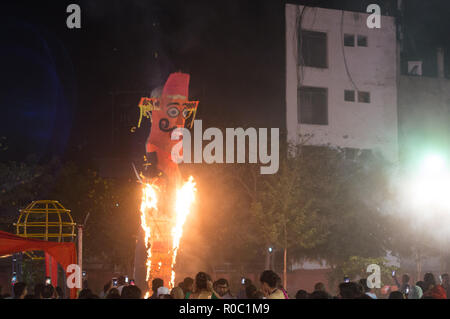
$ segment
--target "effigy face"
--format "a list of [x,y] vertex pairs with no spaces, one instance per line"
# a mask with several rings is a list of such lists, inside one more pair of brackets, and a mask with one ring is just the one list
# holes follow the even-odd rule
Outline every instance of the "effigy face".
[[150,160],[161,171],[169,176],[169,179],[178,179],[170,177],[178,174],[178,165],[172,162],[171,155],[172,148],[179,142],[171,139],[172,132],[177,128],[183,128],[189,118],[191,127],[192,126],[196,113],[198,101],[188,101],[189,74],[179,73],[172,73],[165,84],[161,94],[158,96],[150,98],[142,98],[139,105],[141,112],[138,126],[139,128],[143,116],[151,119],[152,123],[151,131],[146,144],[146,154],[152,157]]
[[198,103],[180,99],[173,99],[169,97],[162,97],[160,105],[160,109],[152,112],[152,127],[148,143],[156,146],[165,152],[170,154],[173,147],[179,141],[171,140],[171,133],[177,128],[182,128],[185,126],[186,120],[194,116]]

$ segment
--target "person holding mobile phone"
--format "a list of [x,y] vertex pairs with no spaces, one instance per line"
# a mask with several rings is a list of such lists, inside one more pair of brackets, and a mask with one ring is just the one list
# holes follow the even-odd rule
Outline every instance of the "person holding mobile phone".
[[410,282],[410,277],[407,273],[404,274],[403,273],[401,285],[399,282],[396,276],[396,272],[394,270],[392,274],[392,275],[396,285],[398,287],[399,291],[406,295],[407,295],[407,291],[406,293],[407,289],[409,294],[410,287],[409,280]]
[[119,277],[117,281],[117,287],[116,287],[121,295],[123,289],[127,284],[125,280],[126,277],[122,275],[120,276]]

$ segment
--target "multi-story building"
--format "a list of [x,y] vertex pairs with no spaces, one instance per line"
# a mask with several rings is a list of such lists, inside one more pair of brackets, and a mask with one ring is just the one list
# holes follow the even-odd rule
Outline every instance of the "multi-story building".
[[366,25],[369,14],[288,4],[285,9],[286,21],[286,82],[287,132],[289,141],[311,145],[325,145],[354,150],[371,151],[380,153],[388,160],[396,162],[398,157],[397,132],[397,47],[395,18],[388,16],[381,16],[381,29],[371,29]]

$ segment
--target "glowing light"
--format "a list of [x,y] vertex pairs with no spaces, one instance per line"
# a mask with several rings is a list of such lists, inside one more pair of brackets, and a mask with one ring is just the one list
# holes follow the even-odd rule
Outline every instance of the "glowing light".
[[422,173],[427,174],[437,174],[442,173],[445,169],[446,164],[444,158],[436,154],[434,154],[427,156],[424,160],[422,166]]
[[151,267],[151,229],[149,220],[152,210],[157,210],[158,195],[157,195],[159,190],[157,186],[152,184],[145,184],[143,188],[143,193],[140,211],[141,211],[141,226],[144,232],[144,241],[146,249],[147,255],[146,265],[147,269],[146,276],[146,281],[148,281],[150,277]]
[[[169,288],[175,287],[175,273],[174,268],[176,261],[179,246],[183,231],[183,226],[190,212],[192,203],[194,202],[196,189],[192,175],[176,192],[176,200],[173,212],[168,212],[171,218],[166,220],[164,216],[159,216],[158,205],[158,201],[161,196],[160,190],[155,184],[144,184],[143,193],[140,211],[141,211],[141,226],[144,232],[144,240],[147,254],[146,265],[146,281],[149,282],[153,277],[152,271],[157,272],[159,277],[167,271],[170,275]],[[171,241],[172,247],[167,253],[170,264],[164,261],[158,260],[161,256],[160,252],[156,251],[154,266],[152,269],[152,247],[154,242],[164,242],[166,238]],[[169,227],[167,233],[152,232],[153,229],[166,229],[162,226],[165,222],[169,222]],[[145,299],[151,292],[147,291]]]
[[450,208],[450,198],[447,193],[450,189],[450,173],[447,168],[444,158],[433,153],[425,158],[416,175],[410,180],[410,194],[412,202],[419,207],[423,206],[429,209],[433,208]]
[[172,254],[172,273],[170,285],[174,287],[175,276],[175,272],[173,271],[176,261],[177,254],[181,237],[183,232],[183,226],[191,210],[191,206],[195,199],[196,185],[192,176],[190,176],[187,182],[179,189],[177,191],[175,210],[175,224],[172,230],[173,243]]

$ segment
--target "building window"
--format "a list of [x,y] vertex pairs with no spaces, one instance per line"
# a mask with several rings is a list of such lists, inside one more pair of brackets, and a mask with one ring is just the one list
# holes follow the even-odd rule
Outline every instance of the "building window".
[[299,53],[299,65],[321,68],[327,68],[327,34],[323,32],[301,30],[300,34]]
[[370,103],[370,92],[365,92],[359,91],[358,94],[358,102],[363,103]]
[[344,93],[344,100],[347,101],[354,102],[355,100],[355,91],[353,90],[345,90]]
[[355,36],[352,34],[344,34],[344,46],[354,47],[355,45]]
[[362,35],[358,35],[357,40],[358,46],[361,47],[366,47],[368,46],[367,41],[368,43],[367,36]]
[[308,87],[302,87],[298,89],[298,123],[305,124],[324,125],[328,125],[328,92],[326,88]]

